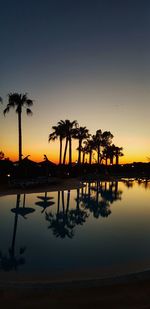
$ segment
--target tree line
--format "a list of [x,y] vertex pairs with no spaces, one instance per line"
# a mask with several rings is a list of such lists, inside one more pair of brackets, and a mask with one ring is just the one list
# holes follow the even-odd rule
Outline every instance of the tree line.
[[[68,120],[61,120],[54,126],[52,126],[52,132],[49,133],[48,140],[50,142],[59,139],[59,164],[66,164],[66,160],[67,150],[69,151],[69,165],[73,164],[72,163],[72,140],[74,139],[78,140],[78,158],[77,162],[79,165],[85,163],[85,155],[89,156],[88,163],[91,164],[92,160],[93,152],[97,152],[97,158],[95,161],[98,165],[104,162],[108,165],[108,159],[112,165],[114,162],[114,158],[116,158],[116,164],[119,164],[119,157],[124,155],[122,152],[123,148],[112,144],[113,135],[110,131],[106,131],[102,132],[99,128],[94,135],[90,134],[88,129],[84,126],[79,126],[77,119],[72,121]],[[19,144],[18,155],[19,161],[23,160],[22,159],[22,114],[24,107],[27,115],[32,115],[32,111],[30,108],[33,104],[33,100],[29,99],[27,93],[23,94],[15,93],[8,93],[8,103],[2,114],[6,115],[12,108],[16,111],[18,118],[18,146]],[[64,154],[63,151],[63,141],[65,141]],[[0,96],[0,101],[2,104],[2,99]]]

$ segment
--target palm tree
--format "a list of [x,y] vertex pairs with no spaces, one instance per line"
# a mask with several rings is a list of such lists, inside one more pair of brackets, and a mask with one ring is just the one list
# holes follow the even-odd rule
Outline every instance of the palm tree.
[[96,135],[93,135],[93,138],[96,150],[97,150],[97,162],[99,165],[100,161],[100,148],[102,143],[103,137],[102,138],[102,133],[101,129],[100,129],[96,131]]
[[5,156],[3,152],[4,151],[0,151],[0,160],[3,160]]
[[65,133],[63,125],[62,126],[59,122],[57,125],[58,126],[54,126],[51,128],[55,131],[53,132],[50,134],[49,133],[49,137],[48,141],[50,142],[51,141],[55,141],[58,137],[59,139],[60,144],[59,159],[59,164],[63,163],[62,162],[62,142],[65,137]]
[[97,130],[95,135],[93,135],[93,139],[95,146],[95,150],[97,150],[97,163],[100,164],[102,159],[101,148],[101,147],[105,147],[109,146],[112,142],[113,135],[112,135],[110,131],[106,131],[102,132],[100,128],[99,130]]
[[80,128],[76,128],[75,135],[73,136],[74,138],[79,140],[79,145],[77,151],[78,149],[78,164],[82,163],[81,162],[81,157],[82,145],[82,141],[88,138],[89,138],[90,134],[89,136],[89,130],[85,127],[78,127]]
[[121,147],[119,147],[115,146],[114,152],[116,159],[116,165],[120,164],[119,163],[119,157],[123,156],[122,150],[124,149]]
[[2,103],[2,97],[0,95],[0,103]]
[[61,127],[63,131],[66,138],[66,141],[64,153],[63,163],[64,165],[66,160],[66,156],[68,145],[69,143],[69,163],[71,166],[72,162],[72,137],[75,135],[75,131],[78,126],[78,124],[76,120],[72,121],[72,122],[69,120],[64,120],[66,121],[60,120],[58,123]]
[[93,137],[89,138],[91,139],[87,139],[86,143],[85,141],[86,153],[89,153],[89,163],[91,166],[92,160],[92,153],[94,149],[95,151],[95,143],[93,139]]
[[113,165],[113,162],[115,154],[115,145],[114,144],[112,145],[106,146],[103,153],[104,153],[104,154],[106,161],[106,166],[107,164],[107,160],[110,159],[110,164]]
[[4,112],[3,110],[4,115],[9,112],[11,108],[15,108],[18,115],[18,123],[19,141],[19,162],[21,161],[22,157],[22,112],[24,107],[26,110],[27,115],[32,115],[32,112],[30,108],[29,107],[33,105],[33,100],[29,99],[27,95],[27,93],[23,94],[13,93],[9,93],[8,96],[9,99],[7,100],[9,101],[6,108],[5,107]]
[[[85,162],[85,155],[89,153],[88,145],[88,141],[86,140],[82,143],[85,144],[81,146],[82,160],[81,159],[83,165]],[[78,147],[77,150],[79,150]]]

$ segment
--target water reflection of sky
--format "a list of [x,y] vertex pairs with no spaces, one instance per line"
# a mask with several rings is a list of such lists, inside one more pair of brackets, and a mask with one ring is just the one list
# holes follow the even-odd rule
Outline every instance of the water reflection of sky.
[[1,256],[0,258],[2,271],[17,268],[19,272],[39,272],[43,273],[50,272],[54,273],[60,270],[71,270],[91,268],[104,268],[115,267],[120,264],[125,269],[130,265],[136,264],[146,268],[150,267],[150,248],[149,244],[150,236],[150,193],[149,186],[142,183],[124,181],[126,182],[111,182],[107,183],[103,182],[87,184],[85,188],[70,191],[20,195],[5,196],[0,198],[0,248]]

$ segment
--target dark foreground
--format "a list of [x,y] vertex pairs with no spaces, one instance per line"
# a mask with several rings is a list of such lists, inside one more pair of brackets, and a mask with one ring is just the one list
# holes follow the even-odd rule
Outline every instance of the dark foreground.
[[44,284],[31,286],[23,285],[15,287],[3,288],[1,285],[0,292],[0,308],[9,308],[13,309],[20,308],[24,309],[37,308],[69,308],[112,308],[119,309],[123,308],[140,309],[150,308],[150,274],[148,273],[138,275],[133,275],[126,278],[114,280],[114,279],[107,282],[95,281],[78,282],[69,284],[57,284],[53,285],[49,284]]

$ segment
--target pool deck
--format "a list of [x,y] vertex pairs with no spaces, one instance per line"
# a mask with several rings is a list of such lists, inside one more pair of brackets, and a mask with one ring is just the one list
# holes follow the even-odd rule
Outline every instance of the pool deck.
[[76,189],[83,187],[83,182],[79,181],[81,180],[77,178],[71,178],[67,179],[55,179],[49,184],[39,185],[23,188],[20,187],[16,188],[12,186],[6,185],[3,186],[2,184],[0,187],[0,196],[9,195],[29,193],[33,193],[50,192],[67,190]]
[[150,308],[150,271],[143,272],[108,278],[104,278],[88,279],[84,280],[80,278],[73,280],[72,279],[57,281],[34,281],[26,282],[28,281],[14,282],[3,282],[0,279],[0,304],[1,308],[18,308],[18,304],[22,308],[28,309],[36,307],[37,308],[41,308],[41,306],[46,306],[50,308],[113,308],[118,309],[122,308],[143,309]]

